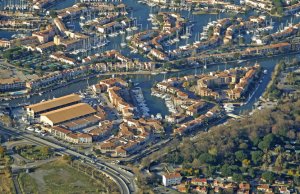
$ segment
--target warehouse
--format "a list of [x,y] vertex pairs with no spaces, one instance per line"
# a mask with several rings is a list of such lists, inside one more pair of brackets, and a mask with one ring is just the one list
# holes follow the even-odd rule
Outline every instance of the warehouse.
[[73,105],[81,102],[81,99],[79,95],[75,94],[71,94],[69,95],[42,102],[36,104],[30,105],[26,107],[27,115],[32,118],[38,118],[41,114],[55,110],[65,107]]
[[46,125],[53,126],[61,124],[74,120],[81,118],[84,118],[96,114],[96,110],[95,110],[89,105],[85,103],[79,103],[74,105],[66,107],[56,110],[41,114],[41,116],[40,121]]

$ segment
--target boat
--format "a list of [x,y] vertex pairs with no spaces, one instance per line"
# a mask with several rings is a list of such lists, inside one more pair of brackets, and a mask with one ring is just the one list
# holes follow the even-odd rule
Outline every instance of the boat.
[[265,70],[262,72],[266,75],[268,71],[266,70]]
[[128,36],[127,35],[126,40],[130,40],[132,37],[133,36]]
[[136,49],[132,50],[131,49],[130,53],[138,53],[138,50]]

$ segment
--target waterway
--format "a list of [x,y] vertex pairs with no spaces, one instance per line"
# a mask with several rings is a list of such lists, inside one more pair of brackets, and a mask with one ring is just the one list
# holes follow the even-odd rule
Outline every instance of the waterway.
[[[249,102],[245,105],[236,109],[234,113],[239,113],[251,109],[253,105],[259,98],[265,90],[266,87],[271,78],[271,74],[276,64],[277,63],[284,58],[290,59],[299,55],[289,55],[291,56],[284,57],[280,56],[255,60],[238,64],[234,63],[229,63],[225,66],[224,64],[210,66],[206,69],[196,69],[196,74],[211,72],[211,71],[222,70],[239,66],[252,65],[256,62],[260,63],[263,68],[267,70],[268,73],[263,77],[263,80]],[[165,78],[172,77],[195,74],[195,69],[187,70],[176,73],[172,73],[153,75],[127,75],[134,82],[139,83],[139,85],[142,89],[145,99],[150,110],[150,114],[155,114],[160,113],[164,115],[168,114],[167,108],[163,100],[157,97],[151,96],[151,87],[157,82],[161,81]],[[26,102],[35,103],[44,100],[51,99],[54,97],[58,97],[72,93],[78,92],[79,90],[83,91],[87,86],[99,82],[99,80],[107,78],[109,76],[101,76],[78,82],[69,85],[69,86],[48,92],[43,93],[43,95],[37,95],[33,96],[28,99],[27,98],[11,100],[9,103],[12,105]],[[140,4],[135,0],[125,0],[123,1],[127,6],[132,8],[132,15],[138,19],[138,25],[142,30],[152,26],[147,19],[150,12],[161,11],[157,8],[151,9],[145,4]],[[183,16],[187,18],[190,17],[194,24],[192,38],[188,41],[194,41],[195,33],[201,32],[204,25],[205,25],[210,21],[216,20],[219,18],[230,17],[230,14],[225,13],[221,15],[197,15],[193,16],[187,11],[180,11]],[[145,59],[137,54],[131,54],[129,48],[120,48],[121,36],[110,38],[111,43],[103,50],[116,49],[124,54],[133,58]],[[56,9],[62,9],[70,6],[74,4],[76,0],[63,0],[51,8]],[[290,16],[282,19],[274,19],[275,23],[275,31],[281,24],[281,23],[285,25],[287,21],[290,21]],[[0,38],[10,38],[14,33],[8,32],[0,31]],[[175,47],[187,43],[184,39],[177,45]],[[294,23],[299,22],[300,19],[295,18]],[[249,17],[249,15],[241,16],[242,17]],[[250,15],[255,15],[255,13],[251,13]],[[173,47],[169,49],[174,49],[174,45]]]

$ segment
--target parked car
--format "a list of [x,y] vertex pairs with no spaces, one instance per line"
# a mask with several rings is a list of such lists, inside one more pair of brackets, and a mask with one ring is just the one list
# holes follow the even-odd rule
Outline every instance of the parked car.
[[34,128],[30,126],[31,127],[27,127],[27,130],[30,131],[34,131],[35,129]]

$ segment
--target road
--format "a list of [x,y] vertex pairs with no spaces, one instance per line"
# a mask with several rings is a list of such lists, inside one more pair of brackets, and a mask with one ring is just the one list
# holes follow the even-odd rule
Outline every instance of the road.
[[55,149],[62,155],[66,154],[80,158],[85,160],[87,164],[96,168],[105,174],[106,174],[112,178],[118,186],[121,193],[124,194],[136,193],[136,186],[134,180],[134,175],[131,173],[122,169],[116,165],[113,165],[100,160],[97,160],[97,162],[93,162],[94,160],[90,157],[86,156],[82,154],[72,150],[53,143],[32,135],[25,132],[19,132],[15,130],[6,128],[2,126],[1,125],[0,130],[1,132],[15,136],[24,137],[22,138],[33,143],[41,145],[46,145]]

